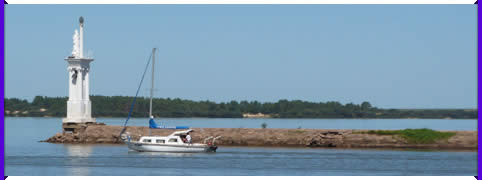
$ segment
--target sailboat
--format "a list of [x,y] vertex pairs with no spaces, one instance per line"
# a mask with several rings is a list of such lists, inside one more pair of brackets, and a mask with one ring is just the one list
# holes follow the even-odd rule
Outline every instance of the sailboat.
[[[190,133],[195,131],[186,126],[159,126],[155,123],[154,118],[152,114],[152,104],[154,81],[154,69],[156,48],[153,48],[152,55],[152,73],[150,94],[149,123],[149,136],[143,136],[137,141],[132,140],[129,132],[125,133],[126,125],[132,111],[132,108],[135,102],[136,95],[133,102],[127,119],[123,129],[121,133],[121,139],[127,144],[129,149],[131,150],[143,152],[188,152],[192,153],[199,152],[216,152],[217,148],[215,141],[221,136],[215,137],[209,137],[205,139],[203,143],[192,143],[187,141],[186,136]],[[171,134],[167,136],[159,136],[151,135],[151,128],[160,129],[186,129],[181,131],[176,131]],[[137,94],[141,86],[140,84],[137,92]],[[141,84],[145,74],[144,72]]]

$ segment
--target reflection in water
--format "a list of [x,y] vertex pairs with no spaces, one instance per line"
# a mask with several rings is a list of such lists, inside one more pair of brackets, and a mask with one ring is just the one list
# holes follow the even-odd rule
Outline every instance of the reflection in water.
[[191,157],[195,154],[193,153],[184,153],[166,152],[141,152],[129,150],[128,153],[129,154],[137,154],[142,155],[166,157]]
[[92,147],[87,145],[67,145],[63,146],[66,147],[69,157],[66,163],[70,168],[67,168],[67,174],[77,176],[84,176],[89,175],[89,170],[87,158],[91,155],[92,151]]

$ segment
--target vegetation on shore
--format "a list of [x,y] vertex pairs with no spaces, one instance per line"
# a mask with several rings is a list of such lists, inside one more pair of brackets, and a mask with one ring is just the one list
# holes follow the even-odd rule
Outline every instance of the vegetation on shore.
[[[196,101],[177,99],[153,98],[153,114],[157,117],[197,117],[220,118],[242,118],[244,114],[259,114],[274,118],[429,118],[440,119],[444,118],[457,119],[477,119],[477,111],[473,109],[466,110],[462,109],[383,109],[374,107],[368,102],[357,104],[350,103],[346,104],[342,104],[338,102],[312,102],[297,100],[280,100],[277,102],[239,101],[234,101],[217,103],[210,101]],[[5,98],[5,109],[4,116],[21,116],[40,117],[44,116],[59,117],[65,117],[67,97],[52,97],[36,96],[32,102],[16,98]],[[133,97],[123,96],[101,96],[95,95],[90,97],[92,104],[92,115],[95,117],[126,117],[128,113]],[[149,106],[149,98],[138,97],[134,106],[133,117],[147,117]]]
[[437,131],[430,129],[424,128],[422,129],[415,129],[393,130],[372,130],[365,132],[360,132],[363,134],[389,135],[394,135],[399,136],[405,139],[408,143],[415,144],[427,144],[434,143],[439,140],[447,139],[455,135],[455,133],[451,132],[443,132]]

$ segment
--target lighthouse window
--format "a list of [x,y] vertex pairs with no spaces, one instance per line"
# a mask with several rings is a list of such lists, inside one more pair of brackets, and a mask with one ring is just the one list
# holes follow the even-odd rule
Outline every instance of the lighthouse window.
[[158,139],[157,138],[156,143],[164,144],[165,142],[165,140],[162,140]]
[[151,139],[143,139],[143,142],[151,143]]
[[173,138],[171,140],[170,138],[168,142],[177,142],[177,139]]

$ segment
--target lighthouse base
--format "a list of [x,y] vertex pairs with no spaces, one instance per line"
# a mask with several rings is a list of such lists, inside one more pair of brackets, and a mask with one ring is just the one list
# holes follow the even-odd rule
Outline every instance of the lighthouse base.
[[105,125],[104,123],[88,122],[84,123],[62,123],[63,134],[64,133],[68,132],[72,133],[75,133],[80,132],[86,128],[90,125]]
[[63,132],[70,132],[74,133],[77,132],[82,129],[85,129],[86,126],[90,124],[94,124],[96,123],[96,119],[94,118],[85,118],[79,117],[77,118],[63,118],[62,120],[62,124]]
[[96,119],[95,118],[87,117],[79,117],[77,118],[64,118],[62,119],[62,123],[95,123],[96,121]]

